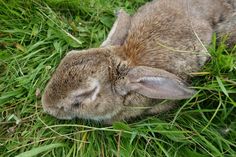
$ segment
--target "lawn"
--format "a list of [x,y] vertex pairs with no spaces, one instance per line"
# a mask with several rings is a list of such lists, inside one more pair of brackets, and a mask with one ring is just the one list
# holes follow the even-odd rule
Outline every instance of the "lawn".
[[181,101],[179,107],[163,115],[148,117],[130,124],[123,122],[116,123],[112,126],[103,126],[98,123],[79,120],[59,120],[44,113],[41,104],[40,97],[47,82],[62,58],[70,50],[98,47],[106,37],[115,19],[115,11],[123,7],[127,12],[132,13],[147,0],[119,0],[39,0],[0,0],[0,128],[0,156],[6,157],[11,156],[25,157],[34,156],[73,157],[118,156],[127,157],[132,156],[151,157],[155,156],[180,157],[236,157],[236,50],[236,46],[232,48],[227,47],[225,43],[226,37],[219,41],[216,35],[212,39],[212,44],[208,47],[213,59],[198,73],[193,73],[192,86],[198,91],[190,100]]

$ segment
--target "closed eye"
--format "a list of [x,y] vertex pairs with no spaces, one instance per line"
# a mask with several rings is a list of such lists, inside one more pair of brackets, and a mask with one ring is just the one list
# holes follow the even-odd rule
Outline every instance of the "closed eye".
[[94,94],[97,90],[98,87],[93,88],[92,90],[86,91],[78,95],[76,95],[76,99],[77,98],[81,99],[82,97],[82,99],[90,97],[93,95],[94,95]]
[[76,96],[75,98],[75,102],[71,104],[73,105],[72,106],[76,107],[80,107],[82,103],[84,100],[85,99],[87,98],[85,97],[89,97],[91,95],[92,91],[87,91],[83,93],[81,93],[81,94]]
[[75,96],[75,102],[71,104],[73,105],[72,106],[76,107],[80,107],[84,100],[89,98],[93,100],[94,99],[96,99],[93,97],[96,97],[98,89],[98,87],[96,87],[91,90],[87,91]]
[[72,105],[75,106],[81,106],[81,104],[85,103],[89,103],[95,100],[96,99],[98,94],[100,90],[100,86],[98,81],[96,80],[94,81],[93,81],[90,87],[90,88],[82,90],[80,89],[77,90],[70,94],[74,97],[72,97],[73,102]]

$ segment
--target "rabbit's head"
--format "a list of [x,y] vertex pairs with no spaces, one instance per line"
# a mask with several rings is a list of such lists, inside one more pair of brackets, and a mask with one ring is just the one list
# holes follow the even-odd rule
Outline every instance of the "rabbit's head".
[[42,100],[43,106],[45,110],[50,114],[58,118],[63,119],[70,119],[76,117],[82,118],[99,120],[108,119],[115,115],[120,109],[122,100],[121,97],[114,92],[113,79],[114,71],[111,71],[116,67],[118,61],[113,58],[110,54],[109,49],[103,48],[93,49],[85,50],[80,52],[74,51],[70,52],[61,62],[48,84],[45,90]]
[[[70,119],[76,117],[84,119],[101,120],[109,120],[118,115],[123,110],[125,110],[125,106],[135,104],[137,105],[143,103],[136,95],[140,95],[146,98],[157,99],[181,99],[190,97],[193,93],[193,90],[187,88],[178,77],[164,70],[142,66],[130,66],[127,62],[122,60],[114,54],[115,48],[98,48],[81,51],[72,51],[63,59],[53,75],[46,88],[42,98],[43,109],[50,114],[60,119]],[[135,96],[125,103],[126,96],[130,96],[134,95]],[[129,114],[124,116],[129,119]],[[124,119],[124,117],[120,117],[120,119]]]

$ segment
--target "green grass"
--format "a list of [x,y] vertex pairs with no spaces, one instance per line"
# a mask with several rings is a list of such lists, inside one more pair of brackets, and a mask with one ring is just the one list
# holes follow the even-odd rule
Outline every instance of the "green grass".
[[129,124],[119,122],[108,128],[95,123],[78,120],[64,121],[53,118],[43,112],[39,96],[35,96],[36,91],[42,91],[54,70],[67,51],[74,49],[81,49],[99,46],[106,36],[115,19],[114,11],[122,7],[130,13],[134,12],[146,0],[127,1],[123,0],[119,1],[113,0],[109,1],[103,0],[47,0],[43,1],[37,0],[33,1],[19,0],[0,0],[0,127],[0,157],[17,156],[21,157],[30,156],[61,156],[65,157],[78,156],[88,157],[99,156],[145,156],[150,157],[154,156],[181,157],[232,157],[236,155],[236,48],[227,48],[223,39],[221,43],[216,44],[216,37],[213,38],[213,44],[208,48],[213,58],[201,72],[194,74],[193,84],[198,92],[192,99],[181,102],[179,108],[159,117],[151,117]]

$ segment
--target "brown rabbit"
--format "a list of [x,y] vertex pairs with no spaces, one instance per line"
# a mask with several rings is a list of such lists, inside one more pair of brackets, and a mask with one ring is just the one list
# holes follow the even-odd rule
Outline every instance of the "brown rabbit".
[[55,117],[62,119],[70,119],[76,117],[84,119],[90,119],[107,123],[111,123],[115,121],[125,120],[142,115],[155,114],[167,111],[175,106],[175,100],[190,98],[194,93],[193,89],[189,89],[185,83],[191,72],[198,71],[209,57],[205,46],[210,43],[212,34],[219,23],[224,21],[233,14],[233,5],[226,0],[154,0],[139,8],[136,14],[131,17],[123,12],[118,17],[109,35],[107,40],[103,43],[101,48],[96,48],[78,51],[72,51],[63,59],[53,75],[46,88],[42,98],[42,102],[44,110]]

